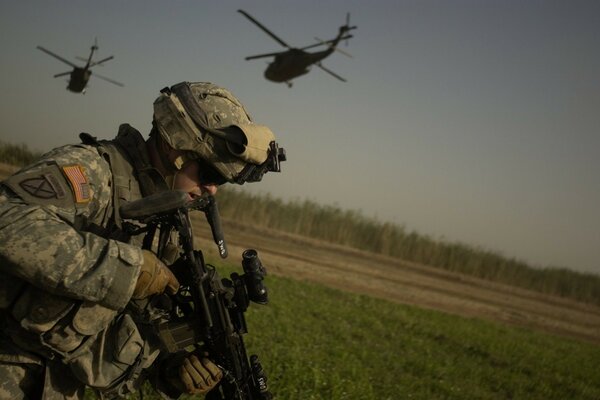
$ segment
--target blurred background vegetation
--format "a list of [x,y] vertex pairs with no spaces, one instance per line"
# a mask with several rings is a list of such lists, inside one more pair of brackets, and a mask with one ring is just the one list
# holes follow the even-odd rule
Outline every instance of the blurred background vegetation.
[[473,247],[466,244],[444,242],[416,232],[407,232],[404,227],[364,216],[360,211],[346,210],[330,205],[321,205],[309,200],[284,201],[266,194],[250,194],[237,188],[225,187],[219,191],[218,199],[221,215],[226,218],[328,241],[423,264],[437,267],[490,280],[591,303],[600,304],[600,276],[589,273],[582,273],[564,268],[536,268],[516,259],[507,257],[489,250]]
[[26,165],[36,160],[41,156],[40,152],[33,151],[29,149],[26,145],[22,144],[13,144],[2,141],[0,141],[0,162],[13,165],[20,166]]

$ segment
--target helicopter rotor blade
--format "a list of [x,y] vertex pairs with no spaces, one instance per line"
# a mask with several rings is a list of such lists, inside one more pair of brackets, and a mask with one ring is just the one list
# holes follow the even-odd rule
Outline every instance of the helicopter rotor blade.
[[[110,56],[105,59],[95,62],[93,62],[88,66],[91,67],[97,65],[103,65],[102,63],[114,58],[114,56]],[[87,58],[80,56],[76,56],[75,58],[81,61],[87,62]]]
[[56,77],[54,78],[68,75],[72,72],[70,71],[66,71],[68,72],[58,73],[60,74],[56,74],[52,77]]
[[285,47],[291,49],[291,46],[290,46],[281,39],[278,37],[263,25],[246,12],[243,10],[239,9],[237,11],[245,16],[251,21],[280,44]]
[[124,87],[125,86],[124,84],[114,80],[95,73],[93,73],[92,76],[94,76],[106,81],[114,84],[118,86]]
[[347,82],[347,80],[338,75],[332,71],[326,68],[320,63],[316,63],[315,65],[331,75],[336,78],[343,82]]
[[[353,58],[353,56],[349,53],[337,47],[335,47],[334,50],[339,52],[344,55],[350,58]],[[315,37],[316,40],[321,42],[321,44],[326,45],[330,44],[329,43],[324,41],[321,39],[317,37]],[[351,38],[351,35],[350,36]]]
[[[313,44],[300,48],[300,50],[304,50],[312,48],[319,46],[325,45],[329,45],[335,41],[333,40],[329,40],[325,41],[321,41],[320,43],[318,43]],[[345,35],[347,36],[343,36],[340,40],[349,39],[353,37],[352,35]],[[316,40],[321,40],[319,39],[318,39]]]
[[77,66],[71,62],[56,54],[48,50],[41,46],[37,46],[36,48],[46,53],[51,56],[56,58],[61,61],[73,67],[73,68],[77,68]]
[[110,57],[106,57],[106,58],[99,61],[92,62],[88,67],[91,67],[96,65],[100,65],[105,62],[113,59],[115,57],[113,56],[108,56]]
[[286,52],[273,52],[275,53],[270,53],[262,54],[251,56],[245,57],[245,60],[250,60],[268,57],[273,57]]

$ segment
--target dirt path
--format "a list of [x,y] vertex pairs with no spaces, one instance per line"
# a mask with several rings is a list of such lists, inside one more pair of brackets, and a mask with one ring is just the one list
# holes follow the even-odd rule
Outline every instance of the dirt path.
[[[257,249],[269,272],[278,275],[322,283],[332,287],[382,298],[399,303],[404,303],[470,317],[474,317],[542,330],[556,334],[582,339],[600,344],[600,307],[594,306],[492,282],[392,258],[263,228],[256,228],[225,219],[223,227],[229,247],[230,261],[240,262],[243,249],[251,247]],[[195,218],[196,235],[199,245],[209,253],[216,256],[216,249],[203,216]]]

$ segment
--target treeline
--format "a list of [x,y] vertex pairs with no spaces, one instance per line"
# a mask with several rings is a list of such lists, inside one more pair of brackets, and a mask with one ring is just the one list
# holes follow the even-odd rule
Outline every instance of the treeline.
[[19,166],[23,166],[31,163],[36,160],[40,157],[42,153],[38,152],[31,151],[26,145],[22,144],[17,144],[17,145],[4,142],[5,141],[0,141],[0,162]]
[[[459,243],[448,243],[414,231],[408,232],[404,227],[364,216],[360,211],[345,210],[333,205],[322,205],[309,200],[284,201],[266,194],[255,195],[229,187],[222,187],[218,195],[219,206],[222,216],[235,220],[320,239],[402,259],[542,292],[600,305],[600,275],[583,273],[561,268],[534,268],[526,263],[492,251]],[[17,165],[25,165],[40,157],[39,153],[33,152],[24,145],[14,145],[0,141],[0,162]]]
[[284,201],[266,194],[258,195],[231,188],[222,188],[218,194],[219,206],[222,216],[235,220],[320,239],[398,258],[462,273],[493,281],[509,284],[549,294],[557,295],[600,305],[600,275],[582,273],[562,268],[535,268],[526,263],[492,251],[459,243],[447,243],[413,231],[407,232],[404,227],[364,216],[361,212],[353,210],[344,210],[337,206],[319,204],[309,200]]

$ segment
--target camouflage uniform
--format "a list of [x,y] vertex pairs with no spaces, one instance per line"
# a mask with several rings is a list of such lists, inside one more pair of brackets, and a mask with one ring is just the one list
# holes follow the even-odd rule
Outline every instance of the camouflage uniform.
[[97,389],[104,397],[115,397],[135,389],[144,370],[154,362],[158,353],[125,309],[132,295],[143,259],[140,246],[127,238],[119,228],[118,203],[125,200],[134,200],[165,188],[163,179],[151,166],[142,135],[128,125],[122,125],[116,141],[96,143],[88,136],[85,144],[65,146],[49,152],[39,161],[5,180],[0,187],[0,313],[2,328],[0,335],[0,398],[65,398],[81,398],[85,385]]
[[[167,188],[164,178],[152,167],[142,135],[128,125],[122,125],[116,140],[96,142],[91,136],[82,134],[83,144],[63,147],[50,152],[35,164],[20,171],[0,183],[0,398],[80,398],[85,386],[95,388],[102,397],[117,397],[135,390],[146,377],[151,377],[155,388],[166,397],[176,397],[179,393],[159,379],[162,375],[156,366],[161,361],[156,339],[148,317],[138,318],[144,310],[143,305],[131,301],[143,259],[140,241],[129,237],[122,230],[119,206],[123,201],[133,201]],[[284,149],[278,147],[273,134],[268,127],[254,124],[241,103],[227,90],[207,82],[183,82],[163,90],[154,104],[154,129],[166,143],[183,154],[172,165],[178,169],[188,160],[202,160],[217,171],[225,181],[240,184],[260,181],[267,171],[280,172],[279,162],[286,160]]]

